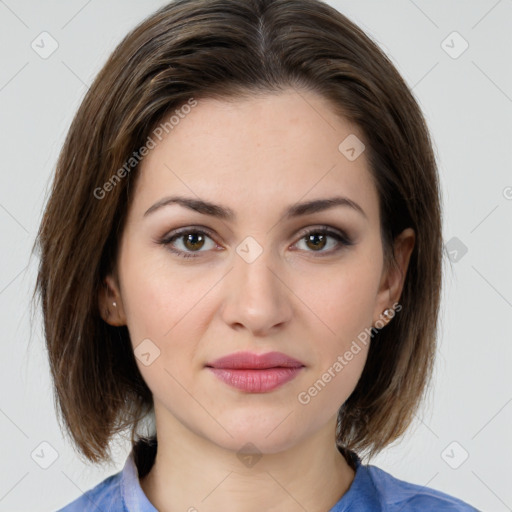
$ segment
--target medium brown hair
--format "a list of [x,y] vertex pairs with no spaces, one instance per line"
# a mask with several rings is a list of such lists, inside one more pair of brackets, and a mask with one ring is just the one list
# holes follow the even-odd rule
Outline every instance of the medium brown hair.
[[[402,309],[386,327],[375,334],[362,375],[353,393],[339,409],[336,441],[340,449],[374,454],[400,436],[410,424],[431,378],[436,343],[441,284],[442,243],[440,195],[435,157],[426,123],[417,102],[390,60],[366,34],[337,10],[318,0],[178,0],[163,7],[134,28],[115,49],[89,89],[72,122],[57,163],[53,185],[36,240],[41,255],[36,289],[42,302],[44,329],[58,411],[79,452],[92,462],[111,461],[109,444],[114,435],[128,429],[135,444],[141,422],[153,409],[152,395],[138,369],[126,326],[116,327],[107,324],[100,315],[98,297],[105,276],[115,268],[118,245],[139,165],[127,170],[126,162],[142,146],[160,121],[192,98],[239,98],[287,90],[312,91],[328,99],[334,111],[362,129],[372,178],[378,191],[382,241],[386,263],[393,263],[393,240],[404,228],[413,227],[416,237],[400,301]],[[105,197],[98,199],[95,190],[111,182]],[[113,183],[111,178],[124,166],[126,172]]]

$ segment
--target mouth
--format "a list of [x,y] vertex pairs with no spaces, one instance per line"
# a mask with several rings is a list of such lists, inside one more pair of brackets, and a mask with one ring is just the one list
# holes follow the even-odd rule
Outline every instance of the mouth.
[[220,358],[212,362],[206,364],[207,367],[238,370],[238,369],[253,370],[268,369],[281,367],[282,368],[299,368],[305,366],[302,362],[283,353],[279,352],[270,352],[263,354],[259,354],[248,352],[237,352]]
[[296,359],[279,352],[272,352],[260,355],[248,352],[239,352],[221,358],[207,364],[206,367],[219,379],[230,386],[249,393],[261,393],[275,390],[296,377],[305,365]]

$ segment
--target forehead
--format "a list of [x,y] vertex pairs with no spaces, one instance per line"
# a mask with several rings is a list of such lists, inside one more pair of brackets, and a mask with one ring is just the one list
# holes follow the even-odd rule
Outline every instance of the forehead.
[[314,93],[290,91],[229,100],[206,99],[198,100],[196,105],[176,115],[152,150],[144,157],[139,170],[133,208],[139,210],[146,209],[164,196],[176,193],[227,205],[241,217],[252,218],[256,212],[263,214],[280,211],[284,205],[337,195],[345,196],[361,205],[370,219],[378,215],[378,198],[368,166],[364,150],[354,161],[346,157],[344,140],[364,142],[364,136],[358,127],[335,114],[330,102]]

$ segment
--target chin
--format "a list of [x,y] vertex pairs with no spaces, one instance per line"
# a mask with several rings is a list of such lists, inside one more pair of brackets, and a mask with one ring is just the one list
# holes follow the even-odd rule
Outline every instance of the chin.
[[248,430],[247,434],[241,435],[235,435],[227,443],[226,441],[217,443],[219,447],[236,453],[240,457],[247,454],[256,455],[275,454],[286,451],[294,446],[296,441],[288,437],[275,439],[271,436],[267,437],[267,433],[252,433]]
[[301,436],[297,429],[298,427],[290,421],[291,417],[284,421],[282,414],[276,416],[267,416],[263,422],[262,419],[263,415],[259,415],[259,421],[248,421],[247,417],[243,418],[234,418],[230,421],[225,419],[220,422],[232,437],[227,434],[224,429],[216,429],[215,435],[211,430],[209,434],[205,433],[201,434],[220,447],[238,453],[243,453],[270,454],[285,451],[293,447]]

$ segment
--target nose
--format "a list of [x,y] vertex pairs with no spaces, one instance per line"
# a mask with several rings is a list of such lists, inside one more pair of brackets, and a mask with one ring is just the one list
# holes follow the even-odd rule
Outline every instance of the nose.
[[222,317],[225,323],[235,330],[240,331],[246,329],[252,337],[261,337],[269,334],[287,324],[290,320],[293,312],[291,300],[292,293],[287,286],[283,268],[273,256],[270,251],[264,250],[253,262],[248,262],[238,254],[234,255],[234,267],[228,274],[224,280],[223,285],[224,300],[222,308]]

